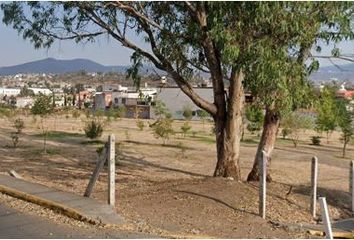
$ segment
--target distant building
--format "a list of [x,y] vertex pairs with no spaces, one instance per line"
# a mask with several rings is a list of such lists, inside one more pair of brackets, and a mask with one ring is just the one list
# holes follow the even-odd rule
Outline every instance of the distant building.
[[33,91],[35,95],[42,94],[47,95],[51,95],[52,93],[52,91],[47,88],[41,88],[33,87],[29,87],[28,89]]
[[[172,115],[173,119],[184,119],[183,114],[183,109],[186,105],[191,108],[193,112],[193,119],[199,119],[198,112],[202,110],[195,105],[191,99],[178,87],[166,87],[158,90],[156,97],[156,100],[159,100],[166,104],[166,106]],[[213,88],[205,88],[207,87],[199,88],[197,87],[193,89],[199,96],[208,101],[212,103],[214,102]],[[254,101],[252,96],[249,92],[245,92],[245,102],[248,103]],[[225,95],[227,92],[225,89]]]
[[350,100],[353,99],[354,91],[354,90],[347,90],[345,87],[345,81],[343,84],[342,83],[340,88],[336,93],[336,97],[348,99]]
[[20,94],[21,90],[20,88],[2,88],[4,87],[0,88],[0,95],[3,96],[16,96]]
[[16,107],[19,108],[31,108],[34,102],[34,98],[30,97],[17,97],[16,100]]

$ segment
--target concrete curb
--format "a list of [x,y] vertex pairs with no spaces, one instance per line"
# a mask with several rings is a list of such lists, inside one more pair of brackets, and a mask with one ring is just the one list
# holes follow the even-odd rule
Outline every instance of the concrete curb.
[[73,219],[89,223],[94,225],[102,223],[99,221],[86,216],[80,212],[72,208],[66,206],[62,204],[52,201],[33,195],[8,187],[1,185],[0,186],[0,192],[16,198],[18,198],[41,206],[46,207],[61,213]]

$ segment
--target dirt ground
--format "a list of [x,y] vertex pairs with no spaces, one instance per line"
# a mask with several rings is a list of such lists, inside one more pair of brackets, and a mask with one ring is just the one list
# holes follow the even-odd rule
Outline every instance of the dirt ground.
[[[185,138],[178,132],[164,146],[161,139],[156,139],[147,125],[142,132],[138,128],[134,119],[123,119],[111,122],[107,125],[101,140],[92,142],[85,138],[83,131],[85,116],[76,119],[71,116],[60,116],[46,120],[51,132],[48,138],[48,154],[42,154],[43,141],[41,136],[40,121],[32,118],[23,116],[26,126],[21,135],[18,149],[12,148],[11,132],[14,131],[9,120],[0,118],[0,149],[1,157],[0,164],[1,174],[13,169],[28,180],[66,191],[83,194],[95,165],[97,157],[96,149],[101,146],[111,132],[116,135],[117,169],[116,176],[117,198],[116,209],[133,225],[140,226],[139,231],[163,231],[175,236],[185,237],[222,238],[307,238],[311,236],[291,228],[281,227],[274,223],[291,224],[314,224],[309,211],[310,199],[309,194],[311,159],[315,154],[319,160],[319,195],[327,197],[332,220],[347,218],[350,213],[350,196],[348,192],[348,183],[349,163],[353,157],[353,147],[349,145],[347,158],[341,158],[340,134],[335,132],[331,136],[329,144],[323,138],[321,147],[310,145],[310,137],[318,133],[308,131],[302,134],[300,145],[295,149],[290,140],[278,139],[272,158],[271,173],[274,181],[268,185],[267,200],[267,219],[263,220],[258,215],[258,183],[249,183],[211,177],[216,163],[215,141],[210,131],[211,123],[191,122],[192,130]],[[246,134],[241,149],[241,162],[243,181],[251,168],[257,145],[258,136]],[[103,202],[107,200],[107,173],[103,171],[94,189],[93,197]],[[174,129],[179,132],[183,121],[174,121]]]

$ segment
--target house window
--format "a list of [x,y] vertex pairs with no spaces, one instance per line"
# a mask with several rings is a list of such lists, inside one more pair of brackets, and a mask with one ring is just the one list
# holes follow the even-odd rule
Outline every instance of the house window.
[[126,98],[123,98],[122,100],[122,104],[126,104]]
[[118,104],[118,98],[114,98],[114,103],[117,104]]

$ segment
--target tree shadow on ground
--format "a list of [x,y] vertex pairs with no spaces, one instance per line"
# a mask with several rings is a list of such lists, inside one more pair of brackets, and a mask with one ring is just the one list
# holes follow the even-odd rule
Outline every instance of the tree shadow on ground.
[[195,177],[208,177],[208,175],[197,173],[176,168],[174,168],[154,163],[148,161],[143,158],[138,158],[127,155],[121,152],[120,157],[120,158],[118,162],[121,166],[136,169],[142,170],[146,168],[147,167],[149,167],[166,171],[168,171],[185,174],[188,175]]
[[[317,196],[320,197],[326,197],[327,202],[328,204],[343,210],[345,213],[349,213],[351,210],[350,211],[351,202],[351,198],[349,193],[342,190],[332,189],[328,188],[318,187],[317,190]],[[295,193],[304,195],[310,197],[311,193],[311,188],[310,186],[302,185],[296,185],[298,186],[294,186],[293,191]],[[310,205],[310,200],[309,203]]]
[[[157,147],[161,147],[174,148],[179,149],[182,147],[177,145],[171,144],[162,144],[147,142],[142,142],[130,140],[125,140],[120,142],[127,143],[135,144],[140,145],[144,145]],[[189,147],[188,146],[184,146],[184,149],[189,150],[195,150],[195,148]]]
[[202,194],[193,192],[180,190],[175,190],[175,192],[187,194],[196,196],[212,200],[216,202],[233,210],[236,211],[243,213],[247,213],[256,216],[260,216],[256,213],[252,212],[249,211],[236,208],[225,202],[219,199],[215,198],[211,196],[209,196]]

